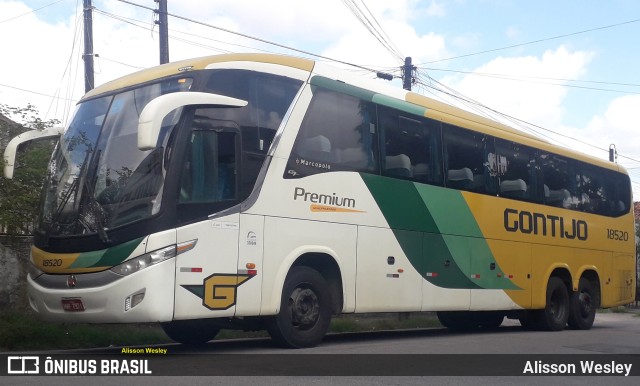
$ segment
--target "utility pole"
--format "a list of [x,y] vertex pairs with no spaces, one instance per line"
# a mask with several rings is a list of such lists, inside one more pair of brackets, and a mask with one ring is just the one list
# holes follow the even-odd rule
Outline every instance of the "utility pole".
[[91,0],[83,0],[84,31],[84,54],[83,54],[85,78],[85,92],[91,91],[94,87],[94,61],[93,42],[92,19],[92,4]]
[[158,5],[158,10],[154,12],[158,13],[158,19],[155,23],[159,25],[159,41],[160,45],[159,49],[160,55],[160,64],[164,64],[169,62],[169,56],[168,33],[168,21],[167,0],[154,0]]
[[406,90],[411,91],[411,89],[414,77],[414,71],[416,67],[412,65],[412,57],[405,57],[405,63],[402,69],[403,88]]

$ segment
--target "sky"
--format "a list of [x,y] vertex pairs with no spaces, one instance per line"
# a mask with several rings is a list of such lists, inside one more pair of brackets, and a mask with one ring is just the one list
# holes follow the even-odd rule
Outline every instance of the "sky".
[[[410,56],[418,69],[417,82],[412,90],[452,104],[461,104],[459,95],[474,102],[462,106],[558,144],[608,160],[609,144],[615,144],[619,161],[631,174],[635,200],[640,200],[640,38],[640,0],[359,0],[168,0],[170,46],[170,61],[229,52],[270,52],[309,57],[305,54],[238,35],[244,34],[328,58],[398,75],[404,57]],[[35,104],[43,119],[57,119],[66,123],[84,92],[82,16],[82,0],[0,0],[0,103],[15,107]],[[152,11],[158,5],[152,0],[93,0],[95,84],[99,85],[132,72],[159,64],[158,31]],[[347,70],[366,77],[375,78],[371,71],[346,66]],[[370,22],[367,29],[351,10],[360,9]],[[392,84],[402,87],[397,78]]]

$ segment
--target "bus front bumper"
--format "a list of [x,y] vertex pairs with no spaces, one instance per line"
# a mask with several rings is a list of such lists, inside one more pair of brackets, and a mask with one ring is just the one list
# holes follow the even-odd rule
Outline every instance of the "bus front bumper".
[[[175,259],[170,259],[127,276],[116,276],[115,281],[112,277],[104,280],[105,275],[116,275],[106,271],[101,277],[93,274],[59,275],[45,275],[34,280],[31,275],[27,276],[29,301],[32,308],[47,321],[82,323],[122,323],[145,322],[162,322],[171,321],[173,317],[175,276]],[[88,288],[82,284],[88,280],[93,283]]]

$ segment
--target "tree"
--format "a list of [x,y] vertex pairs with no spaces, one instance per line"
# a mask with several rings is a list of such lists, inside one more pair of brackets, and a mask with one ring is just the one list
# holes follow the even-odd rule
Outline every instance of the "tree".
[[[20,147],[16,162],[14,178],[9,180],[0,175],[0,233],[6,233],[10,235],[23,235],[32,233],[37,218],[41,191],[47,167],[55,142],[51,140],[44,140],[26,144]],[[34,106],[29,104],[23,108],[18,108],[0,104],[0,154],[4,154],[4,149],[11,138],[30,129],[41,130],[52,127],[60,123],[57,119],[43,120],[38,117],[38,111]],[[0,159],[0,167],[3,167],[4,160]],[[13,119],[19,119],[21,123],[16,123]]]

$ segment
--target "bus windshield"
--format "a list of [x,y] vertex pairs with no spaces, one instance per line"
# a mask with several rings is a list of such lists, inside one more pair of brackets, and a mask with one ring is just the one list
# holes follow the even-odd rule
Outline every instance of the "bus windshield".
[[161,204],[161,195],[165,171],[163,167],[163,152],[170,130],[175,124],[181,111],[177,110],[165,118],[157,149],[142,151],[137,148],[137,129],[139,114],[149,101],[162,94],[189,90],[192,82],[184,78],[165,81],[80,103],[69,127],[61,139],[51,160],[44,186],[43,209],[40,220],[40,229],[50,236],[84,235],[97,233],[105,239],[105,230],[146,218],[158,212]]

